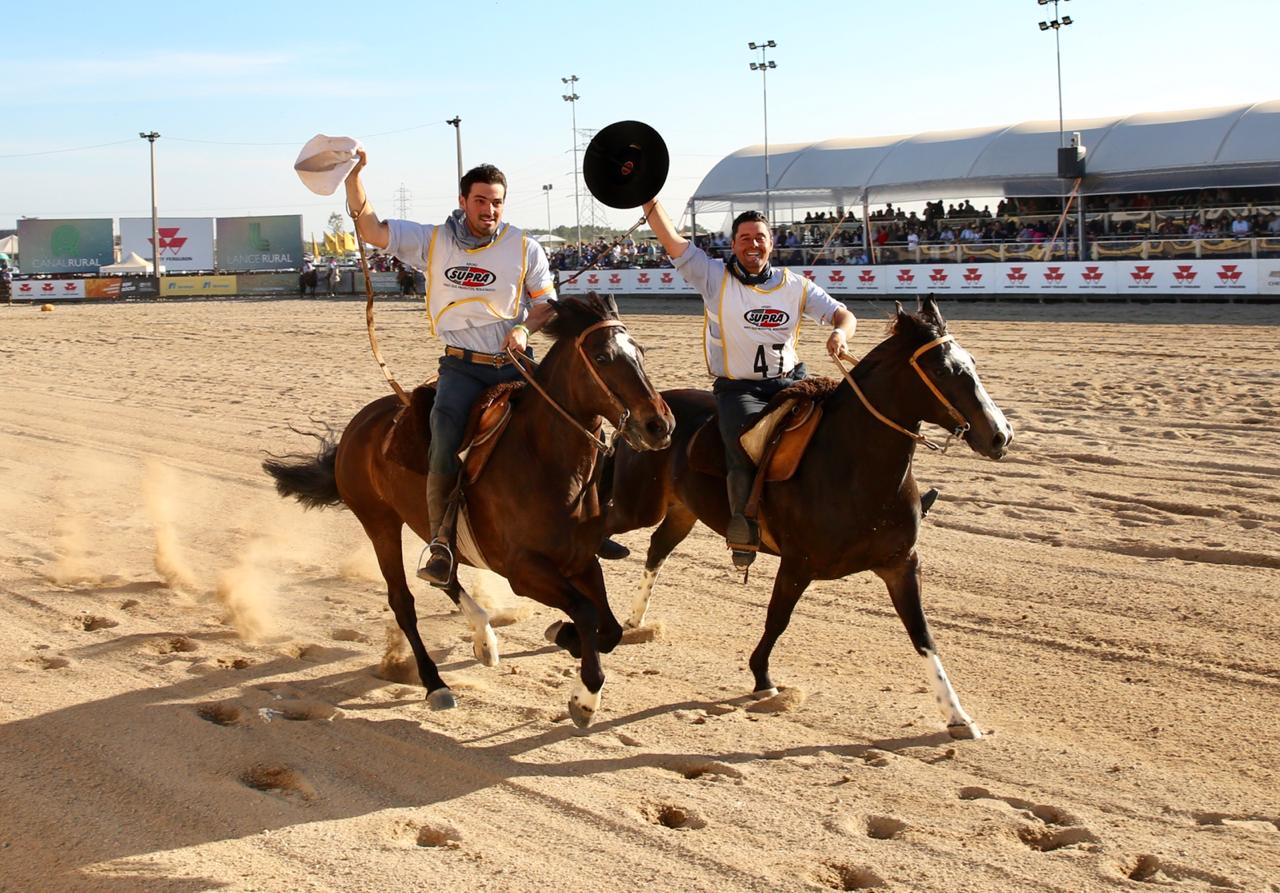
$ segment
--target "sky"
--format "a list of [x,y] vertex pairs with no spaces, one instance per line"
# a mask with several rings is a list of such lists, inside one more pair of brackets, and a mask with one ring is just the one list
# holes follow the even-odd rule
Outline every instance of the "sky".
[[[577,128],[598,129],[616,120],[641,119],[661,132],[673,159],[660,199],[677,217],[702,178],[724,155],[764,140],[762,80],[747,42],[776,41],[767,83],[770,145],[855,136],[867,137],[1058,119],[1054,35],[1036,26],[1055,9],[1032,0],[779,2],[601,4],[509,2],[505,0],[361,4],[318,2],[117,3],[13,1],[0,19],[7,48],[0,139],[0,228],[15,227],[17,218],[150,216],[149,146],[137,134],[155,130],[160,216],[304,215],[304,234],[320,233],[343,199],[308,193],[291,169],[299,149],[314,134],[357,136],[370,153],[363,179],[379,216],[398,217],[397,191],[408,190],[408,218],[437,223],[456,205],[455,131],[445,120],[460,115],[464,165],[496,163],[509,177],[506,219],[527,229],[547,226],[547,183],[552,226],[575,223],[572,112],[561,78],[577,74]],[[1061,33],[1062,100],[1067,119],[1252,103],[1280,98],[1273,40],[1280,31],[1280,0],[1062,0],[1059,12],[1074,19]],[[599,207],[613,226],[628,226],[638,214]]]

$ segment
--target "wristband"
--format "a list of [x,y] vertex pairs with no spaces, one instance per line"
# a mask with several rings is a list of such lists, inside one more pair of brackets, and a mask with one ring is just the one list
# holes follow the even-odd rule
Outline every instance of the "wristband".
[[527,326],[521,323],[522,324],[517,324],[513,327],[512,331],[519,330],[523,330],[526,336],[526,340],[530,337],[531,333]]

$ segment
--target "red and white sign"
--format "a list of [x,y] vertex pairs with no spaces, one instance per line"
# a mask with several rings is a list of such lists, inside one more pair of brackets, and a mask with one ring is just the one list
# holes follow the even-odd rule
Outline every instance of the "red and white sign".
[[[214,218],[180,218],[162,217],[158,219],[159,259],[161,266],[169,273],[184,271],[210,271],[214,269]],[[152,260],[152,220],[148,218],[120,218],[121,256],[127,258],[132,252],[148,261]]]
[[85,279],[48,279],[46,280],[15,280],[12,284],[12,297],[16,300],[43,301],[85,299]]

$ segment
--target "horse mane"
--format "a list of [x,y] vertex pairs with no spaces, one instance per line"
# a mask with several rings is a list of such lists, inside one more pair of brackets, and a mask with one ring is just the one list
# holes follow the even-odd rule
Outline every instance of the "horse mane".
[[554,301],[555,314],[542,330],[546,334],[556,341],[576,337],[592,325],[608,319],[617,319],[619,315],[616,303],[612,295],[602,296],[592,290],[585,296],[571,296]]
[[919,308],[914,312],[905,310],[898,303],[886,326],[886,339],[867,353],[857,365],[859,371],[869,371],[887,358],[904,351],[909,352],[919,346],[947,334],[947,324],[931,294],[925,298],[920,299]]

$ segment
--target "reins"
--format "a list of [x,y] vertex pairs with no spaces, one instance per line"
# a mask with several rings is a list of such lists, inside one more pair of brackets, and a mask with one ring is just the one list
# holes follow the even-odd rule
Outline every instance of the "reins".
[[366,310],[366,320],[369,339],[373,356],[387,381],[404,406],[409,406],[411,401],[408,395],[394,378],[381,355],[375,331],[374,316],[374,296],[371,277],[363,241],[359,235],[358,220],[359,214],[363,213],[367,200],[358,211],[352,213],[349,204],[347,208],[356,230],[356,242],[358,247],[362,271],[364,275],[367,295]]
[[945,454],[953,440],[963,437],[971,427],[964,417],[950,402],[931,379],[918,364],[919,357],[933,348],[955,340],[952,335],[944,335],[916,349],[909,359],[909,363],[958,426],[949,432],[947,440],[941,445],[918,432],[911,431],[881,413],[869,400],[853,378],[851,370],[844,365],[844,360],[848,360],[856,367],[858,360],[844,352],[831,358],[863,405],[877,420],[929,449]]
[[[529,357],[517,354],[508,348],[506,354],[528,384],[601,453],[608,454],[612,449],[612,443],[584,426],[557,402],[535,379],[525,367],[525,362],[537,368],[538,364]],[[620,320],[606,319],[589,326],[575,338],[574,347],[581,357],[593,379],[621,414],[615,428],[620,431],[629,418],[629,412],[604,381],[583,349],[583,344],[587,336],[600,329],[615,327],[626,328]]]

